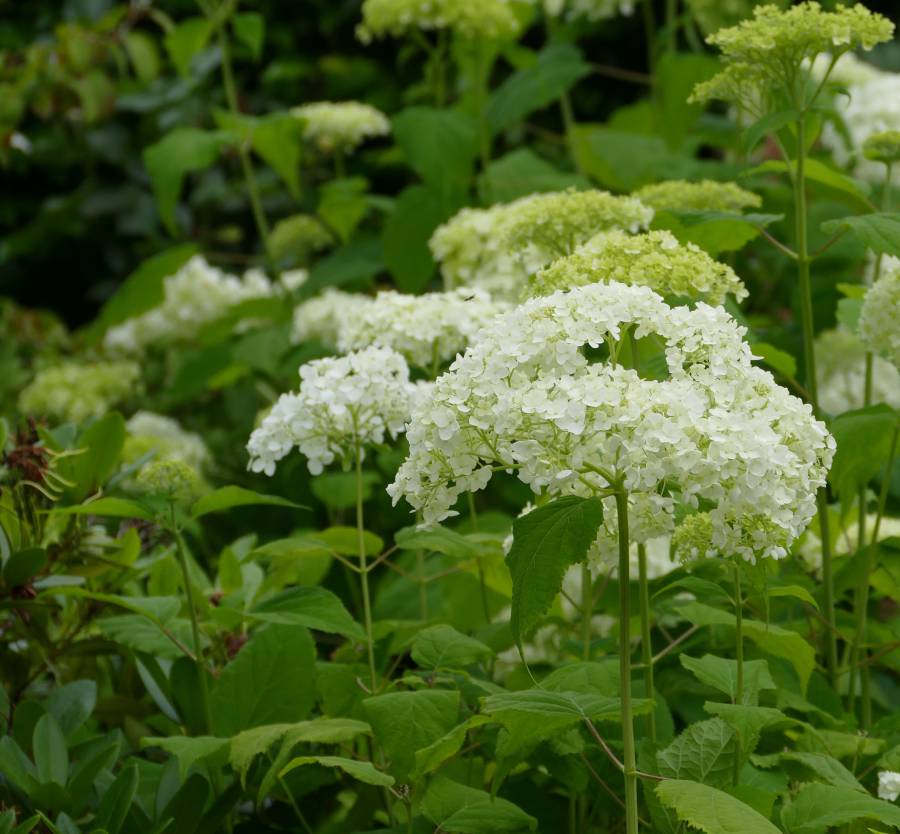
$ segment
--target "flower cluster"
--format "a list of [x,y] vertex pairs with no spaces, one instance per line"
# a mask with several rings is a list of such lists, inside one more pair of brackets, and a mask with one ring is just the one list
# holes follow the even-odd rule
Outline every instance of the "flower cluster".
[[671,180],[643,186],[632,195],[655,210],[686,211],[715,211],[740,213],[745,208],[759,208],[763,202],[759,196],[733,183],[704,180],[697,182],[681,180]]
[[80,422],[92,417],[100,417],[110,409],[126,400],[139,387],[141,376],[140,368],[136,363],[125,361],[80,363],[68,361],[38,371],[31,382],[20,394],[18,402],[19,410],[28,414],[49,416],[62,420]]
[[[853,332],[844,328],[822,331],[816,339],[815,347],[818,387],[821,407],[825,412],[834,415],[863,407],[865,384],[865,360],[866,348]],[[872,368],[872,403],[884,403],[900,409],[900,371],[889,362],[879,356],[874,356]]]
[[203,493],[205,486],[197,471],[181,460],[166,459],[150,462],[141,468],[134,481],[134,488],[140,492],[165,497],[177,503],[191,503]]
[[477,333],[497,315],[508,308],[508,304],[492,301],[489,295],[482,290],[460,288],[442,293],[431,293],[417,296],[390,291],[381,292],[365,306],[363,315],[344,316],[338,331],[338,349],[343,352],[360,349],[373,345],[392,348],[404,356],[408,362],[421,368],[433,368],[453,358],[467,347]]
[[862,151],[865,159],[886,164],[893,164],[900,161],[900,130],[894,129],[871,134],[863,143]]
[[357,36],[364,43],[369,43],[374,39],[388,36],[399,37],[416,28],[424,31],[447,29],[467,38],[478,39],[504,39],[514,37],[520,31],[520,24],[509,0],[364,0],[362,8],[363,20],[357,28]]
[[783,11],[774,5],[756,6],[752,17],[732,27],[721,30],[708,37],[707,41],[720,49],[725,68],[711,79],[696,86],[690,100],[700,102],[716,99],[747,105],[760,97],[765,98],[782,89],[792,100],[796,94],[798,73],[822,52],[831,52],[838,55],[860,47],[866,50],[891,38],[894,26],[886,17],[871,12],[860,4],[850,7],[839,7],[833,12],[823,10],[819,2],[801,2]]
[[[712,541],[716,550],[752,560],[760,556],[782,557],[815,513],[815,492],[824,484],[834,445],[823,424],[813,418],[811,408],[775,384],[770,374],[754,366],[741,329],[725,311],[699,302],[695,308],[669,306],[651,289],[615,283],[598,283],[528,301],[502,317],[437,380],[429,397],[414,410],[407,434],[411,451],[388,490],[395,502],[404,497],[429,525],[453,515],[453,505],[462,493],[485,488],[495,467],[512,471],[537,494],[607,495],[604,521],[596,543],[602,558],[612,558],[616,547],[616,514],[610,488],[626,490],[634,542],[672,533],[676,506],[696,507],[700,500],[711,503]],[[663,345],[669,378],[648,381],[633,370],[611,362],[591,362],[582,347],[614,346],[633,328],[637,339],[654,334]]]
[[248,270],[241,279],[212,266],[202,256],[194,256],[175,273],[164,280],[164,297],[161,304],[141,315],[127,320],[109,329],[105,335],[104,345],[112,352],[139,353],[150,346],[169,344],[191,339],[201,327],[221,317],[233,306],[248,300],[273,295],[273,286],[259,269]]
[[313,340],[332,350],[337,349],[339,334],[346,321],[356,320],[363,317],[363,312],[371,303],[370,297],[357,293],[349,293],[332,288],[327,288],[318,295],[298,305],[295,309],[293,315],[292,341],[296,344]]
[[601,231],[618,228],[634,233],[648,227],[653,217],[653,210],[631,197],[619,197],[599,190],[569,191],[529,195],[507,204],[499,204],[487,209],[464,209],[435,231],[429,244],[441,270],[446,286],[453,287],[460,285],[481,287],[495,296],[511,300],[517,299],[529,276],[559,257],[566,255]]
[[277,463],[296,446],[307,459],[309,472],[317,475],[338,458],[347,466],[355,462],[357,454],[362,455],[366,447],[383,443],[386,434],[396,438],[403,430],[415,398],[420,395],[409,379],[408,367],[402,356],[389,348],[372,347],[343,357],[318,359],[301,366],[299,392],[282,395],[252,434],[247,445],[251,471],[273,474]]
[[890,802],[895,802],[900,796],[900,772],[890,771],[880,771],[878,774],[878,795],[880,799]]
[[369,105],[355,101],[337,102],[324,101],[311,103],[292,108],[291,114],[303,120],[304,124],[303,131],[304,138],[316,145],[319,151],[324,154],[352,151],[369,138],[383,136],[390,133],[390,122],[382,112]]
[[550,17],[563,18],[568,21],[583,19],[593,22],[609,19],[620,15],[631,16],[637,4],[637,0],[544,0],[543,5],[545,13]]
[[866,293],[862,306],[858,325],[861,339],[868,349],[883,356],[900,369],[900,290],[900,269],[884,269],[881,276]]
[[633,236],[619,231],[603,232],[576,249],[573,254],[556,261],[536,275],[529,284],[528,293],[533,296],[546,295],[555,291],[607,280],[632,285],[647,286],[664,296],[677,296],[704,300],[712,304],[721,304],[730,292],[739,301],[748,295],[742,282],[729,266],[716,261],[694,244],[681,245],[669,231],[654,231]]
[[146,411],[139,411],[130,418],[126,425],[127,435],[122,455],[123,461],[127,464],[132,464],[152,452],[154,460],[178,460],[200,473],[210,460],[210,453],[203,440],[198,434],[185,430],[174,418]]

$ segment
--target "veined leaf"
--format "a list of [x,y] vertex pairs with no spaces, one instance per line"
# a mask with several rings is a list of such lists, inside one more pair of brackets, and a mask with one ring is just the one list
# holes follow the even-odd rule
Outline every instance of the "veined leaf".
[[713,787],[686,780],[671,779],[659,783],[656,788],[656,795],[665,806],[673,809],[681,821],[708,834],[781,834],[778,828],[752,808],[734,797]]
[[803,785],[793,801],[783,808],[781,816],[782,824],[790,834],[819,834],[826,829],[846,824],[858,819],[867,819],[900,828],[900,810],[897,806],[852,789],[816,783]]
[[243,506],[256,505],[278,506],[296,508],[303,508],[302,506],[282,497],[258,493],[242,487],[232,485],[220,488],[200,498],[193,506],[191,510],[191,517],[197,518],[210,513],[223,511]]
[[735,731],[719,717],[691,724],[666,748],[656,754],[660,774],[677,779],[689,779],[716,787],[725,787],[731,785],[733,781],[735,758],[737,754]]
[[438,776],[431,781],[422,800],[422,813],[442,831],[452,834],[494,834],[498,832],[513,832],[536,829],[537,821],[514,804],[504,799],[491,797],[487,792],[460,784],[445,777]]
[[303,756],[292,759],[281,771],[279,775],[283,776],[296,768],[312,764],[330,768],[336,768],[345,772],[356,780],[367,784],[379,786],[390,786],[394,784],[394,778],[376,769],[372,762],[352,760],[348,758],[332,756]]

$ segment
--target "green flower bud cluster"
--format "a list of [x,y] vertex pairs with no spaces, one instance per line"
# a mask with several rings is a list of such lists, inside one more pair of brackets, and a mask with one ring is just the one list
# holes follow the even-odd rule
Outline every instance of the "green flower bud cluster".
[[863,143],[863,155],[869,160],[891,164],[900,161],[900,130],[889,130],[870,135]]
[[669,180],[644,186],[631,195],[656,210],[741,212],[746,208],[758,208],[763,204],[759,195],[742,188],[735,183],[706,180],[695,182],[683,180]]
[[686,561],[714,556],[715,552],[712,543],[713,530],[712,519],[708,512],[698,512],[685,517],[675,530],[672,536],[671,545],[673,553],[682,561]]
[[167,459],[167,460],[152,461],[142,468],[135,479],[135,485],[138,491],[151,495],[163,496],[178,503],[191,503],[203,493],[203,483],[195,470],[182,460]]
[[362,9],[363,20],[357,28],[357,37],[365,44],[377,38],[402,36],[413,30],[437,30],[448,29],[464,37],[476,39],[503,39],[515,37],[520,31],[520,24],[511,3],[506,0],[365,0]]
[[818,2],[802,2],[783,11],[773,4],[756,7],[752,18],[711,35],[707,41],[721,50],[724,69],[711,79],[696,86],[689,101],[700,102],[718,99],[746,105],[757,96],[766,96],[782,89],[795,106],[806,106],[804,63],[813,61],[819,53],[830,52],[836,56],[858,48],[868,50],[877,44],[891,39],[894,28],[893,23],[884,16],[871,12],[862,5],[840,6],[834,11],[825,11]]
[[616,281],[624,284],[646,286],[664,296],[677,296],[703,300],[716,305],[722,304],[730,292],[739,301],[748,295],[745,285],[729,266],[716,261],[694,244],[681,245],[669,231],[652,231],[646,234],[630,235],[620,231],[609,231],[596,236],[569,256],[558,260],[534,276],[526,291],[530,297],[546,295],[556,291],[603,281]]
[[128,361],[81,363],[68,361],[39,370],[31,382],[20,394],[18,403],[19,411],[28,414],[46,416],[66,421],[81,422],[91,417],[100,417],[114,406],[122,402],[138,389],[141,377],[139,364]]

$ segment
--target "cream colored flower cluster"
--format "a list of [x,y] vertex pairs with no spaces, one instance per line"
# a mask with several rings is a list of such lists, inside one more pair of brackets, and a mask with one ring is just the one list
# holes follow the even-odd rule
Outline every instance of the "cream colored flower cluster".
[[[866,348],[857,336],[845,327],[820,332],[815,343],[817,376],[820,405],[825,412],[835,415],[864,406]],[[880,356],[874,356],[872,372],[872,403],[886,403],[895,408],[900,408],[900,371],[892,364]]]
[[882,275],[868,290],[863,301],[858,326],[861,339],[869,350],[884,357],[900,369],[900,269],[882,270]]
[[646,286],[664,296],[678,296],[706,301],[712,304],[722,304],[729,293],[740,301],[748,295],[743,283],[729,266],[716,261],[694,244],[681,245],[669,231],[660,231],[631,235],[618,231],[603,232],[576,249],[573,254],[558,260],[535,275],[527,288],[530,296],[546,295],[553,292],[602,281],[616,281],[624,284]]
[[210,265],[202,256],[195,256],[164,282],[164,299],[160,305],[136,317],[127,320],[109,329],[105,335],[104,344],[111,352],[137,354],[151,346],[164,345],[191,340],[200,328],[220,318],[232,307],[247,300],[267,297],[273,294],[273,286],[259,269],[248,270],[241,279]]
[[510,0],[364,0],[362,8],[363,19],[357,28],[357,37],[364,43],[369,43],[374,39],[389,36],[400,37],[415,29],[427,31],[446,29],[466,38],[477,39],[504,39],[516,37],[521,27]]
[[839,54],[860,48],[868,50],[877,44],[891,39],[894,26],[885,16],[873,13],[861,5],[841,6],[834,11],[825,11],[818,2],[803,2],[783,10],[774,5],[756,6],[752,17],[732,27],[718,31],[706,39],[709,43],[719,48],[724,67],[715,77],[697,85],[690,100],[701,102],[719,99],[747,106],[778,91],[794,96],[799,88],[798,73],[821,53]]
[[657,211],[665,210],[678,211],[715,211],[741,213],[745,208],[759,208],[763,203],[758,195],[730,182],[723,182],[704,180],[695,182],[683,180],[668,180],[642,187],[632,194],[641,202]]
[[186,430],[174,418],[146,411],[137,411],[126,423],[127,434],[122,455],[123,463],[133,464],[149,453],[153,453],[153,460],[174,460],[182,462],[200,473],[210,461],[210,453],[200,435]]
[[[513,472],[537,494],[586,496],[601,492],[620,480],[629,494],[629,516],[634,541],[646,541],[672,532],[676,506],[696,507],[700,500],[711,503],[712,545],[720,552],[752,560],[761,556],[782,557],[815,513],[815,493],[824,483],[834,444],[824,425],[813,418],[810,407],[775,384],[771,375],[754,366],[741,329],[724,310],[699,303],[695,308],[671,307],[649,288],[613,283],[597,283],[529,301],[502,317],[436,382],[430,396],[414,410],[407,434],[411,452],[388,490],[395,502],[404,497],[429,525],[455,514],[452,507],[463,492],[484,489],[496,467]],[[609,345],[611,350],[633,328],[637,338],[654,335],[664,344],[669,379],[647,380],[620,364],[590,361],[581,348]],[[614,557],[616,540],[616,517],[613,498],[609,496],[597,545],[602,559]]]
[[304,138],[314,144],[322,154],[330,154],[336,151],[349,152],[355,149],[367,139],[390,134],[390,123],[387,117],[379,110],[369,105],[354,101],[336,102],[324,101],[305,104],[291,109],[291,114],[303,120],[304,124],[303,131]]
[[415,398],[422,395],[410,381],[408,367],[402,356],[389,348],[373,347],[341,357],[315,360],[300,367],[300,391],[282,395],[249,438],[247,446],[251,471],[272,475],[278,462],[295,447],[306,457],[309,471],[316,476],[337,459],[348,465],[355,463],[357,453],[363,456],[365,448],[383,443],[387,434],[394,439],[403,431]]
[[293,314],[292,341],[296,344],[313,340],[332,350],[337,350],[340,331],[345,321],[362,317],[365,310],[371,302],[371,297],[358,293],[350,293],[330,287],[296,307]]
[[612,18],[620,15],[629,16],[633,13],[637,4],[637,0],[544,0],[543,5],[545,13],[551,17],[563,18],[569,21],[582,19],[595,22]]
[[389,347],[398,352],[411,364],[426,369],[436,367],[453,358],[470,344],[478,333],[500,313],[508,310],[509,304],[492,301],[488,294],[478,289],[459,288],[448,292],[413,295],[389,291],[381,292],[351,316],[344,315],[338,329],[338,349],[343,352],[374,346]]
[[487,209],[464,209],[435,231],[429,244],[448,287],[475,286],[486,290],[495,297],[510,300],[518,299],[530,275],[560,257],[566,255],[601,231],[619,229],[634,233],[648,227],[653,217],[653,210],[632,197],[620,197],[599,190],[569,191],[529,195],[507,204],[499,204]]
[[18,406],[20,411],[27,414],[52,417],[61,420],[80,422],[92,417],[99,417],[134,394],[140,387],[141,373],[138,364],[128,361],[98,362],[83,363],[68,361],[49,366],[38,371],[28,386],[19,395]]

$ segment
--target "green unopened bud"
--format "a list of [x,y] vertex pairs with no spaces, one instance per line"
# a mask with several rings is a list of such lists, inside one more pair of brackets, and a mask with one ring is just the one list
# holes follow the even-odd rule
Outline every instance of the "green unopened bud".
[[863,154],[867,159],[890,164],[900,161],[900,130],[889,130],[870,135],[863,144]]
[[135,480],[135,484],[140,491],[148,494],[162,496],[179,503],[190,503],[198,497],[202,490],[202,483],[196,471],[182,461],[174,460],[152,461],[141,469]]

